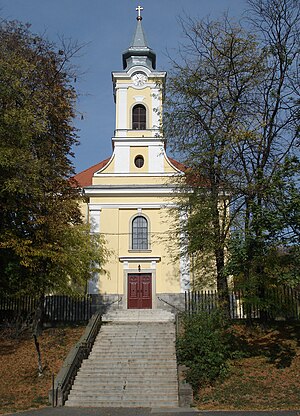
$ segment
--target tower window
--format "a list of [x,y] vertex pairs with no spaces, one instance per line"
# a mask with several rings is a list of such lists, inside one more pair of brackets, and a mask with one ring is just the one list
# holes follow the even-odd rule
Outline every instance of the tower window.
[[135,130],[145,130],[146,128],[146,109],[143,105],[139,104],[138,104],[134,106],[132,112],[132,129]]
[[132,222],[132,249],[135,250],[147,250],[148,248],[148,223],[147,219],[143,216],[139,215],[134,218]]

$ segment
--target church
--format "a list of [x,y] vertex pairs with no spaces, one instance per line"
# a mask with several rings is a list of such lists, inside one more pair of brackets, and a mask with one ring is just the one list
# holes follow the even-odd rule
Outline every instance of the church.
[[161,134],[163,97],[166,78],[166,73],[156,70],[156,54],[148,45],[142,25],[141,7],[139,5],[136,29],[130,46],[122,55],[123,69],[112,73],[113,88],[116,111],[114,136],[112,140],[113,153],[110,157],[74,176],[84,194],[86,203],[81,207],[84,216],[91,226],[91,232],[103,235],[109,254],[109,261],[104,265],[105,273],[93,277],[88,283],[88,294],[98,294],[104,304],[114,304],[123,309],[159,309],[182,305],[184,293],[190,286],[189,267],[188,260],[179,242],[178,232],[173,232],[183,219],[176,207],[176,179],[183,175],[185,166],[166,155],[166,141]]

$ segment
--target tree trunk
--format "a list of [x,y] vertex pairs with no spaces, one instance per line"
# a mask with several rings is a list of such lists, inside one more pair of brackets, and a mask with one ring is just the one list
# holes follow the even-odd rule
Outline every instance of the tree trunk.
[[44,308],[44,294],[40,296],[33,320],[32,329],[34,342],[38,360],[38,372],[39,376],[42,376],[43,370],[41,355],[40,348],[38,340],[38,338],[42,333],[43,326]]
[[39,377],[41,377],[43,373],[43,368],[41,356],[40,348],[38,340],[38,336],[37,338],[36,334],[33,334],[33,337],[36,350],[38,358],[38,373]]
[[224,274],[224,267],[225,263],[224,258],[224,251],[222,248],[220,249],[215,250],[216,263],[217,273],[217,287],[218,293],[219,305],[222,309],[225,316],[225,317],[230,318],[230,306],[228,289],[228,285],[227,278]]

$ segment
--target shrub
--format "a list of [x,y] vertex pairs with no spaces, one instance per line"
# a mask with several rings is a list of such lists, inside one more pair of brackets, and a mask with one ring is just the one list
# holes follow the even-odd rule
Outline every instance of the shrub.
[[177,341],[177,352],[178,362],[188,367],[187,376],[187,380],[192,386],[196,393],[200,385],[213,384],[215,380],[224,377],[228,374],[229,370],[227,362],[230,355],[230,341],[227,330],[228,324],[221,311],[216,310],[209,313],[204,311],[191,316],[186,315],[183,319],[183,332]]

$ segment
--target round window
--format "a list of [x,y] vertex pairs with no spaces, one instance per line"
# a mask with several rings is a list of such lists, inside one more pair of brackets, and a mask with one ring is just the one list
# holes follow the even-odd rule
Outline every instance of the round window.
[[135,157],[134,163],[137,168],[139,168],[143,167],[144,163],[144,160],[143,156],[139,155]]

